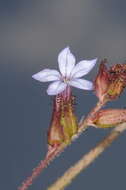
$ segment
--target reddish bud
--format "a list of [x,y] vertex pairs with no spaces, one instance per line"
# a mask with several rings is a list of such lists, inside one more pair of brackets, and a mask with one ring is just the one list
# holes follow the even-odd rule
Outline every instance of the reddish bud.
[[101,101],[103,101],[104,97],[106,94],[108,88],[109,80],[109,73],[105,64],[106,62],[107,64],[107,60],[106,59],[102,61],[101,62],[98,73],[95,80],[94,84],[95,92],[97,96],[100,100]]
[[104,128],[112,127],[122,123],[125,122],[126,122],[126,109],[105,109],[107,110],[102,110],[98,112],[97,112],[92,121],[92,124],[97,127]]
[[105,64],[107,61],[105,60],[101,62],[99,69],[99,71],[97,75],[95,80],[94,85],[95,92],[100,101],[108,100],[112,100],[118,97],[119,97],[123,90],[126,86],[126,64],[117,64],[113,66],[108,69],[107,68],[105,65]]

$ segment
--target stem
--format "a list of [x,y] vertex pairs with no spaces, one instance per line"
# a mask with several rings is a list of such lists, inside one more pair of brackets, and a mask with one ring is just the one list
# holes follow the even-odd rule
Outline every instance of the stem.
[[[52,152],[48,151],[47,155],[44,160],[41,160],[37,167],[33,169],[33,171],[30,177],[27,178],[18,189],[19,190],[27,190],[30,185],[32,185],[33,182],[40,174],[49,164],[52,160],[54,160],[55,157],[63,151],[64,151],[64,149],[69,145],[65,144],[62,144],[58,147],[54,147],[53,152],[52,150],[50,151]],[[101,109],[101,107],[106,103],[104,102],[98,102],[94,108],[88,115],[79,125],[79,129],[77,134],[72,137],[72,141],[73,141],[78,137],[79,137],[80,134],[88,128],[89,121],[94,114]]]
[[96,147],[92,149],[92,150],[82,157],[82,159],[77,162],[74,166],[67,170],[63,176],[58,179],[55,183],[48,188],[48,190],[64,190],[65,187],[69,185],[72,181],[81,171],[85,169],[104,151],[105,151],[106,148],[111,145],[114,140],[116,140],[117,137],[126,130],[126,123],[123,123],[114,128],[110,133],[110,134],[105,137],[101,142],[96,145]]
[[27,190],[30,185],[32,185],[33,182],[39,175],[43,170],[43,169],[47,167],[50,162],[59,154],[60,154],[66,145],[64,144],[61,145],[61,146],[57,148],[58,147],[55,147],[51,150],[49,150],[44,160],[41,160],[37,167],[33,169],[32,175],[26,179],[18,189],[19,190]]
[[84,131],[89,127],[91,118],[105,105],[107,101],[101,101],[103,102],[98,101],[96,105],[87,116],[86,119],[85,119],[80,123],[78,132],[77,136],[78,135],[80,134]]

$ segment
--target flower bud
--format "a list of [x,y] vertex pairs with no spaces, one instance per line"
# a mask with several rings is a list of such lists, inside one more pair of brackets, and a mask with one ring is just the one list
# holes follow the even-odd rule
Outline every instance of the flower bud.
[[106,94],[108,88],[109,80],[109,73],[105,64],[106,62],[107,64],[107,60],[105,58],[101,63],[99,69],[99,71],[96,77],[94,84],[95,92],[97,96],[100,100],[101,101],[103,101],[104,97]]
[[126,64],[117,64],[113,66],[108,69],[107,68],[105,65],[105,64],[107,61],[105,60],[101,62],[98,74],[96,77],[94,84],[94,86],[95,92],[98,97],[100,101],[109,101],[115,99],[119,97],[123,90],[126,86]]
[[126,122],[126,109],[107,109],[105,110],[101,110],[98,112],[97,112],[92,121],[92,125],[93,125],[100,128],[106,128],[115,126],[124,122]]
[[65,91],[55,97],[54,102],[54,106],[52,118],[51,124],[48,133],[48,144],[52,146],[57,145],[58,145],[64,142],[65,143],[70,143],[72,136],[77,133],[78,127],[77,121],[76,117],[74,113],[73,103],[73,99],[74,99],[71,93],[70,87],[69,89],[68,87]]

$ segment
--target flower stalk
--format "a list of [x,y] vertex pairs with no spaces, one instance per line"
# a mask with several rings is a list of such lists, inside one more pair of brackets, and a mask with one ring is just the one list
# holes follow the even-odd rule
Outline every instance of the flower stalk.
[[30,187],[28,186],[31,186],[33,182],[40,174],[43,170],[44,169],[45,169],[54,158],[63,151],[66,146],[67,145],[63,144],[59,146],[58,145],[58,149],[57,147],[53,147],[53,149],[49,147],[49,150],[44,160],[41,160],[37,167],[34,168],[32,172],[31,176],[27,177],[27,179],[21,184],[22,185],[18,187],[18,190],[26,190]]
[[105,105],[107,101],[103,100],[105,101],[98,101],[96,105],[89,113],[86,118],[85,118],[80,122],[78,132],[78,137],[79,135],[80,134],[86,130],[91,124],[92,126],[92,119],[93,119],[95,114]]

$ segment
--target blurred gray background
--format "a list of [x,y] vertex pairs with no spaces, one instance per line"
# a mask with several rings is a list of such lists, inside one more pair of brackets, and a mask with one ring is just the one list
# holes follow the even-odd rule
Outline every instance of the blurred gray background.
[[[1,145],[2,145],[0,157],[1,163],[1,179],[0,185],[2,190],[16,190],[23,180],[30,175],[32,170],[45,155],[47,149],[46,134],[50,121],[51,113],[52,97],[47,96],[46,91],[48,84],[33,80],[31,76],[35,73],[47,67],[52,68],[57,68],[57,57],[59,52],[64,48],[69,45],[76,57],[77,61],[84,59],[90,59],[98,57],[99,61],[103,58],[108,58],[110,65],[114,63],[123,63],[126,59],[126,0],[55,0],[51,1],[47,0],[0,0],[0,66],[1,78],[0,82],[1,88],[1,101],[0,105],[1,109]],[[106,190],[107,189],[122,190],[126,189],[126,159],[125,142],[126,134],[123,134],[115,143],[84,172],[82,172],[70,186],[65,189],[70,190],[84,189],[89,190],[93,189],[98,190]],[[90,128],[85,134],[81,135],[79,139],[75,142],[59,157],[46,169],[28,190],[44,190],[61,175],[85,153],[91,148],[107,134],[110,130],[105,130]],[[74,93],[77,97],[77,114],[79,118],[84,114],[85,116],[95,104],[97,100],[93,92],[83,91],[74,88]],[[109,103],[106,107],[113,107],[121,108],[126,106],[125,93],[116,101]],[[85,76],[85,79],[92,80],[96,73],[99,63],[89,75]]]

